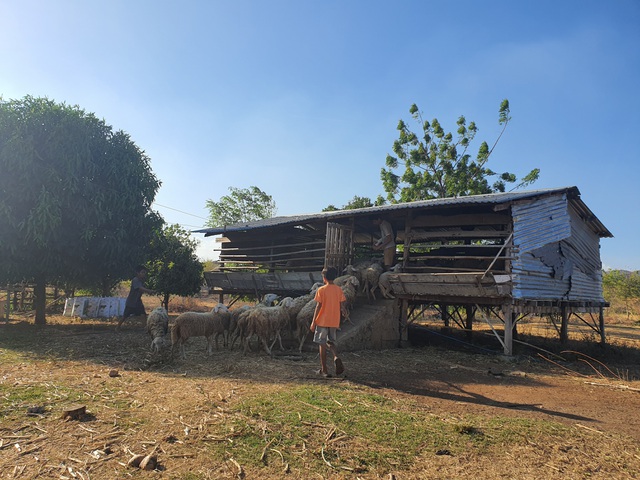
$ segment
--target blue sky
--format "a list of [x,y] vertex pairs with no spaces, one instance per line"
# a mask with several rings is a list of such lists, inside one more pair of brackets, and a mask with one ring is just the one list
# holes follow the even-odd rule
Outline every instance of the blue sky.
[[[485,139],[491,145],[499,134],[498,109],[503,98],[510,100],[512,120],[488,164],[494,170],[524,174],[538,166],[542,178],[531,188],[578,186],[585,202],[616,237],[601,240],[604,268],[640,269],[640,162],[636,142],[640,134],[640,0],[457,0],[399,0],[395,1],[359,0],[185,0],[1,0],[0,5],[0,94],[6,99],[40,96],[80,106],[127,133],[150,157],[153,171],[163,183],[154,205],[167,221],[193,230],[205,225],[207,199],[218,201],[231,187],[244,188],[255,185],[274,197],[279,215],[319,212],[330,203],[341,207],[356,195],[374,198],[383,191],[379,173],[396,137],[398,119],[411,120],[408,109],[415,102],[428,120],[437,117],[448,132],[461,114],[480,127],[473,150]],[[199,235],[201,257],[213,258],[214,242]]]

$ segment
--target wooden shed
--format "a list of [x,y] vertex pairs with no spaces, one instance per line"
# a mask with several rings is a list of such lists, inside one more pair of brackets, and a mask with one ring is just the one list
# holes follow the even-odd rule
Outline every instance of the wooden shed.
[[[321,280],[322,267],[331,265],[341,268],[373,255],[372,245],[380,234],[372,219],[378,215],[391,222],[397,241],[396,258],[403,272],[391,274],[392,291],[400,306],[399,339],[406,340],[408,324],[414,315],[428,307],[437,307],[446,325],[453,322],[470,331],[476,317],[488,323],[507,353],[512,355],[513,333],[518,321],[528,315],[548,315],[557,327],[561,341],[566,341],[569,316],[575,315],[596,331],[604,343],[603,296],[599,238],[613,236],[581,199],[577,186],[428,200],[366,208],[271,218],[250,223],[200,230],[205,236],[218,235],[220,271],[204,273],[208,286],[219,293],[245,294],[280,293],[289,295],[306,292],[314,282]],[[499,319],[496,326],[490,318]]]

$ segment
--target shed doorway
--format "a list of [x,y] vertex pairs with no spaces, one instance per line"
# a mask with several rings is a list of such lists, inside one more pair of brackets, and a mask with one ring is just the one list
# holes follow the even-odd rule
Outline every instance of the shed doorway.
[[335,267],[341,273],[348,264],[352,263],[354,250],[353,239],[353,228],[348,226],[330,222],[328,222],[326,228],[325,267]]

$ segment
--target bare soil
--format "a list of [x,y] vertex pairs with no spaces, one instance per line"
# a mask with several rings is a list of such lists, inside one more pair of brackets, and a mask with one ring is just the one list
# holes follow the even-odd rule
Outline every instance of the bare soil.
[[[120,333],[114,330],[115,320],[75,320],[51,315],[48,326],[39,329],[18,318],[0,326],[0,385],[18,389],[36,385],[60,385],[59,397],[51,399],[44,412],[34,412],[39,421],[5,422],[0,426],[0,478],[77,478],[90,479],[166,477],[171,478],[305,478],[629,478],[629,463],[640,469],[640,389],[637,340],[609,338],[613,344],[596,359],[593,355],[563,354],[561,358],[523,347],[512,358],[487,353],[492,341],[477,349],[416,331],[411,347],[395,350],[349,352],[342,355],[346,370],[345,379],[319,380],[314,374],[318,361],[314,351],[271,358],[256,350],[244,357],[239,350],[220,349],[206,359],[205,344],[197,339],[188,346],[186,360],[160,358],[149,353],[150,342],[141,321],[131,318]],[[601,455],[588,469],[589,453],[578,438],[556,438],[554,443],[513,449],[507,444],[501,456],[434,456],[434,452],[416,461],[410,470],[354,475],[332,471],[293,471],[287,475],[248,469],[240,473],[236,465],[229,460],[204,468],[210,460],[199,458],[197,443],[188,441],[199,429],[202,442],[207,423],[223,415],[227,406],[258,390],[275,391],[294,385],[329,381],[352,385],[394,400],[407,400],[421,410],[443,418],[477,416],[546,420],[577,428],[604,450],[611,448],[612,461],[628,465],[617,474],[616,468],[603,466]],[[70,403],[64,388],[81,389],[94,406],[85,422],[64,422],[58,413]],[[125,467],[132,453],[159,453],[164,467],[152,473]],[[7,362],[8,353],[21,355],[25,360],[17,363]],[[2,416],[26,405],[4,405]],[[9,346],[1,338],[8,334],[15,340]]]

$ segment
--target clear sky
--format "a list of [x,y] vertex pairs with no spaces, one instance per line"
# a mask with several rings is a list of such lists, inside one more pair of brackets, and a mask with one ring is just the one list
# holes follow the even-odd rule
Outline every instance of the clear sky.
[[[127,133],[150,156],[152,168],[162,183],[154,206],[167,221],[197,230],[207,218],[206,199],[217,201],[233,187],[257,186],[275,199],[278,215],[314,213],[331,204],[341,207],[356,195],[374,198],[383,192],[379,174],[397,136],[398,119],[410,120],[409,107],[415,102],[427,119],[438,118],[448,132],[461,114],[480,127],[472,150],[484,139],[491,145],[499,134],[498,109],[504,97],[510,100],[512,120],[489,162],[491,169],[523,175],[536,166],[541,169],[541,179],[530,188],[578,186],[587,205],[616,237],[601,240],[604,268],[640,269],[640,165],[637,143],[640,133],[640,1],[636,0],[252,0],[0,0],[0,95],[9,100],[31,94],[79,106]],[[214,242],[199,235],[201,258],[213,258]]]

